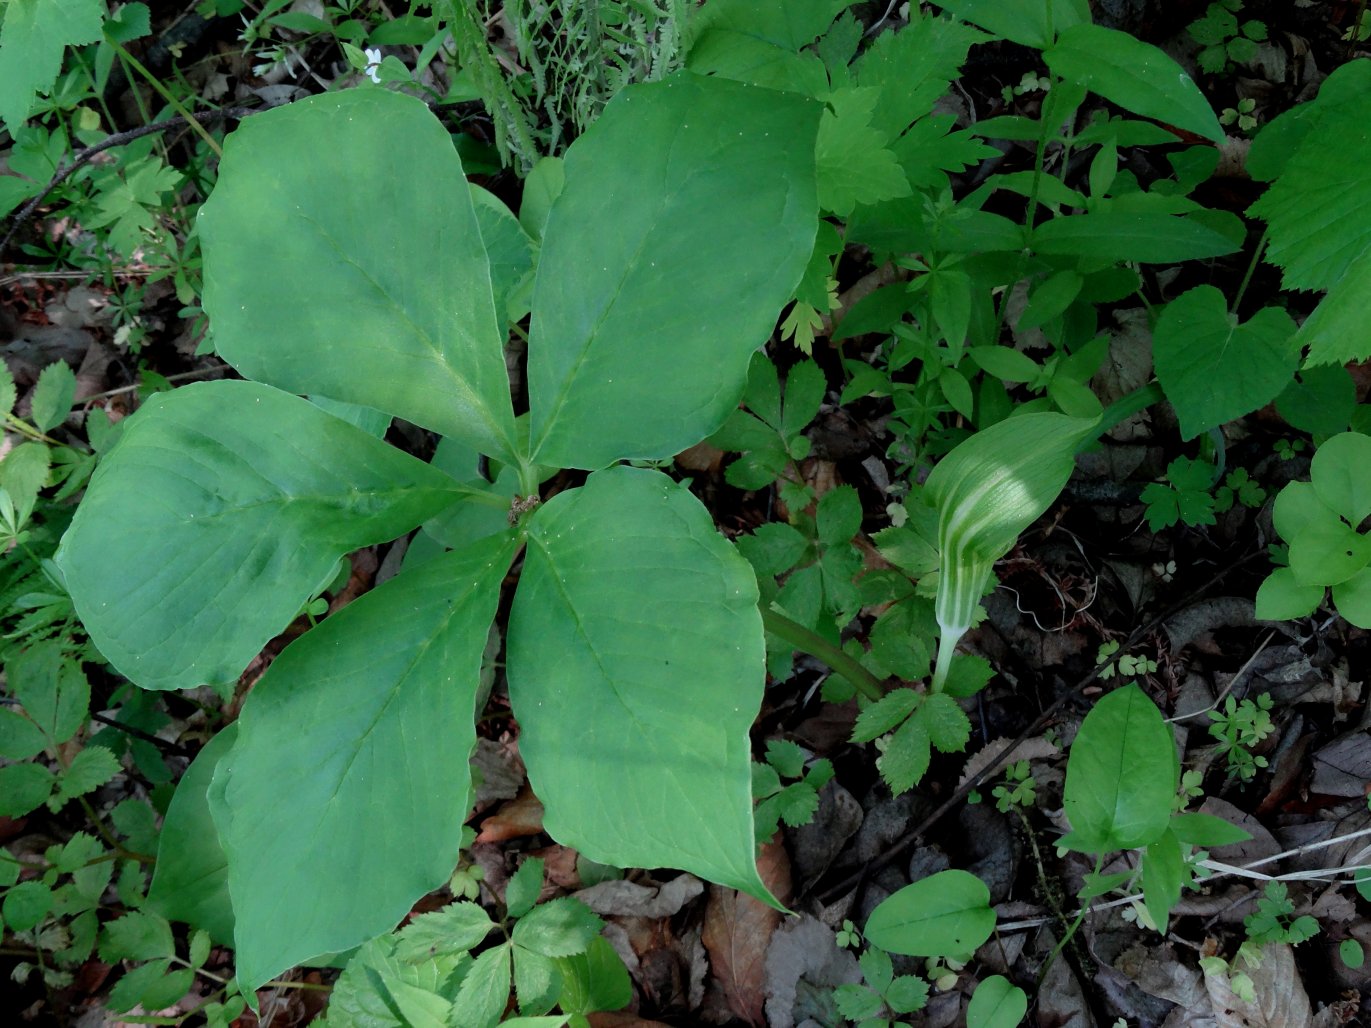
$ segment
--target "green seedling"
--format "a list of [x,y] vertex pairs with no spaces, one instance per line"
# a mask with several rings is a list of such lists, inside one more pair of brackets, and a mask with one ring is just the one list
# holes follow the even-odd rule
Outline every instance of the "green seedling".
[[1255,701],[1249,698],[1237,701],[1230,695],[1220,710],[1212,710],[1207,713],[1212,722],[1208,731],[1218,742],[1218,754],[1226,759],[1228,775],[1249,782],[1259,770],[1268,766],[1265,758],[1251,752],[1252,748],[1259,745],[1276,730],[1269,713],[1273,704],[1270,694],[1261,694]]

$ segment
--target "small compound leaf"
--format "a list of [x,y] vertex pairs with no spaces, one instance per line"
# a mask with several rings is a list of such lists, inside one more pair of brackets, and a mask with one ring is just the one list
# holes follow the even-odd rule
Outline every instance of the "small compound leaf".
[[353,602],[287,647],[255,687],[239,716],[239,739],[215,772],[215,784],[224,783],[220,802],[211,791],[211,810],[228,858],[239,982],[249,992],[274,974],[318,955],[347,950],[393,927],[422,895],[446,881],[457,861],[470,787],[468,756],[474,744],[474,705],[483,649],[514,546],[508,538],[492,537],[409,569]]
[[566,184],[548,218],[534,290],[528,373],[534,454],[541,464],[596,470],[620,458],[669,458],[717,429],[738,403],[752,354],[769,335],[811,257],[817,224],[812,147],[799,142],[813,139],[820,111],[817,104],[729,81],[685,74],[624,89],[565,156]]
[[7,684],[27,713],[54,745],[67,742],[88,719],[90,686],[78,663],[65,658],[58,642],[42,642],[15,653],[6,664]]
[[870,916],[865,927],[865,937],[870,944],[890,953],[924,957],[964,957],[972,953],[990,936],[995,924],[995,914],[989,904],[989,891],[982,881],[968,872],[954,869],[936,873],[896,892],[880,903]]
[[192,385],[150,398],[141,411],[124,421],[120,441],[99,466],[56,555],[78,614],[100,651],[120,671],[143,688],[170,689],[233,681],[262,646],[291,622],[304,602],[331,579],[339,557],[357,548],[390,540],[414,527],[456,498],[458,487],[449,477],[295,396],[251,382],[227,381]]
[[1051,70],[1132,112],[1189,131],[1217,143],[1224,141],[1224,131],[1207,100],[1183,69],[1162,50],[1127,33],[1087,23],[1067,27],[1042,56]]
[[139,911],[134,911],[104,925],[101,931],[100,958],[108,963],[126,959],[140,961],[175,956],[175,945],[170,926],[164,918]]
[[58,777],[58,792],[49,805],[54,809],[62,802],[88,794],[111,780],[121,769],[120,761],[109,749],[99,745],[90,745],[78,752],[69,765],[60,771]]
[[1223,293],[1211,286],[1200,286],[1187,291],[1166,306],[1155,327],[1153,340],[1154,362],[1157,377],[1180,420],[1182,439],[1189,439],[1269,404],[1290,384],[1299,363],[1299,352],[1293,341],[1297,326],[1283,308],[1265,307],[1242,325],[1229,313]]
[[233,917],[228,888],[227,863],[210,811],[208,791],[219,761],[229,753],[237,738],[238,726],[236,721],[225,727],[206,744],[183,775],[168,807],[158,843],[158,856],[146,903],[146,910],[204,929],[219,945],[233,944]]
[[916,714],[925,724],[933,747],[944,753],[962,752],[970,738],[971,726],[969,718],[952,696],[945,692],[930,693]]
[[513,413],[503,355],[503,314],[497,315],[490,265],[464,173],[448,132],[420,101],[382,88],[335,91],[282,106],[243,122],[227,141],[214,193],[201,209],[199,227],[204,253],[204,306],[213,322],[216,350],[245,375],[297,393],[314,393],[384,411],[443,434],[460,437],[491,456],[512,460],[515,450]]
[[511,699],[521,726],[520,748],[534,789],[545,804],[545,830],[591,859],[616,866],[678,867],[774,903],[755,870],[749,730],[761,701],[765,658],[756,582],[747,563],[719,536],[708,513],[687,489],[654,472],[619,467],[592,475],[582,489],[556,495],[533,515],[525,563],[510,617],[507,659]]
[[1144,847],[1157,840],[1167,831],[1179,773],[1173,733],[1156,706],[1137,685],[1129,684],[1103,697],[1085,718],[1070,750],[1064,794],[1064,808],[1073,830],[1058,841],[1058,846],[1085,853],[1100,853]]

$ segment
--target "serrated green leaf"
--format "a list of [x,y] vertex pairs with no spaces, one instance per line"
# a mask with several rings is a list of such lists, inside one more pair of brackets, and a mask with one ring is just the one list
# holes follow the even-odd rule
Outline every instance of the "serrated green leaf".
[[799,827],[810,822],[817,810],[819,801],[818,794],[813,786],[805,782],[796,782],[783,788],[775,797],[776,807],[779,818],[789,827]]
[[19,817],[29,813],[44,803],[51,795],[56,784],[55,776],[44,766],[32,763],[19,763],[0,767],[0,816]]
[[783,435],[790,437],[798,435],[817,415],[827,387],[825,376],[817,364],[811,360],[805,360],[791,368],[787,375],[785,389],[784,406],[779,428]]
[[191,385],[150,398],[139,412],[124,421],[119,442],[98,468],[56,555],[79,615],[104,657],[144,688],[167,689],[233,681],[262,646],[293,620],[304,602],[333,578],[338,558],[356,548],[396,538],[455,500],[463,489],[449,477],[297,397],[252,382],[226,381]]
[[456,989],[448,983],[472,962],[464,955],[442,955],[412,963],[399,959],[395,935],[386,935],[366,943],[350,958],[330,993],[326,1024],[330,1028],[414,1028],[418,1025],[431,1025],[433,1015],[440,1009],[447,1013]]
[[585,949],[605,925],[591,910],[577,899],[564,896],[535,907],[514,925],[514,931],[510,938],[519,946],[548,957],[569,957],[574,954],[585,953]]
[[927,957],[953,957],[969,955],[989,937],[995,926],[995,914],[989,905],[989,890],[979,879],[964,870],[948,870],[934,874],[896,892],[880,903],[868,918],[864,931],[866,941],[890,953]]
[[752,354],[769,335],[811,256],[817,224],[811,148],[796,141],[813,138],[819,110],[806,101],[726,81],[683,74],[622,90],[565,155],[567,184],[548,218],[534,291],[528,368],[533,456],[542,464],[597,470],[621,458],[668,458],[710,434],[736,408]]
[[109,750],[101,746],[89,746],[76,754],[69,766],[58,774],[58,792],[52,803],[58,803],[84,795],[102,786],[121,771],[120,760]]
[[89,712],[89,684],[78,664],[64,657],[60,645],[54,641],[37,644],[15,654],[6,664],[6,675],[9,686],[28,714],[54,745],[68,741],[87,720]]
[[931,758],[931,745],[927,728],[918,718],[910,718],[902,723],[888,742],[886,750],[877,760],[877,766],[883,779],[894,795],[900,795],[917,785],[927,771]]
[[537,901],[543,885],[544,873],[544,860],[534,857],[525,860],[511,877],[506,888],[505,902],[509,917],[521,918],[533,908]]
[[819,125],[816,153],[819,206],[841,217],[849,215],[858,204],[870,204],[911,196],[911,187],[893,152],[885,147],[886,137],[870,125],[880,95],[875,88],[846,88],[832,93],[828,99],[831,109],[825,111]]
[[1219,144],[1225,135],[1210,105],[1183,69],[1160,49],[1122,31],[1094,25],[1086,22],[1065,28],[1042,56],[1049,67],[1060,76],[1075,82],[1130,111],[1187,130]]
[[42,752],[48,746],[48,738],[42,730],[28,718],[16,711],[6,708],[0,707],[0,757],[15,761],[27,760]]
[[860,497],[852,486],[840,485],[829,490],[817,501],[816,524],[819,541],[827,546],[838,546],[848,543],[860,532],[863,514]]
[[561,987],[560,974],[554,961],[550,958],[516,944],[513,949],[513,984],[520,1014],[535,1016],[545,1014],[556,1002]]
[[[508,538],[492,537],[408,569],[355,601],[288,646],[256,684],[239,717],[239,738],[214,775],[223,797],[211,790],[211,811],[226,853],[234,915],[238,978],[246,990],[311,957],[346,950],[393,927],[421,896],[447,881],[457,861],[469,791],[468,755],[474,744],[474,705],[483,650],[514,547]],[[352,884],[346,891],[328,885],[344,877]]]
[[1166,306],[1155,327],[1152,340],[1156,375],[1179,418],[1183,439],[1189,439],[1267,405],[1289,385],[1299,364],[1299,350],[1294,340],[1297,324],[1282,308],[1265,307],[1242,325],[1228,311],[1225,296],[1213,286],[1200,286],[1187,291]]
[[759,575],[777,576],[791,569],[798,563],[808,546],[808,541],[791,525],[781,522],[770,522],[757,527],[751,535],[739,537],[736,541],[737,549],[752,565]]
[[916,714],[925,724],[933,747],[941,752],[950,753],[963,751],[970,737],[971,729],[970,720],[954,698],[945,692],[928,694]]
[[[482,452],[512,462],[517,445],[503,352],[503,315],[497,314],[489,262],[459,158],[447,131],[419,100],[386,90],[358,89],[332,92],[278,108],[243,122],[227,141],[215,191],[200,211],[199,228],[204,254],[204,306],[214,324],[216,350],[245,375],[293,392],[317,394],[382,410],[443,434],[462,438]],[[380,196],[389,197],[384,215],[375,206]]]
[[106,924],[101,928],[100,949],[100,958],[110,963],[125,960],[142,961],[175,956],[175,945],[170,926],[166,920],[158,916],[134,910]]
[[17,392],[15,382],[7,364],[4,360],[0,360],[0,417],[12,413],[17,397]]
[[911,689],[897,688],[887,693],[883,697],[860,712],[855,723],[850,741],[854,743],[869,742],[892,730],[917,709],[925,697]]
[[455,902],[439,910],[417,916],[399,932],[396,955],[402,961],[414,963],[440,955],[456,955],[467,952],[484,940],[495,926],[485,911],[477,904],[470,902]]
[[508,1002],[511,984],[511,966],[512,944],[506,943],[488,950],[478,956],[464,978],[452,1008],[449,1023],[467,1028],[489,1028],[497,1023]]
[[1158,840],[1167,831],[1179,770],[1172,732],[1154,703],[1135,685],[1129,684],[1103,697],[1085,718],[1069,754],[1063,803],[1072,831],[1058,840],[1058,846],[1080,852],[1101,853],[1146,846]]
[[170,967],[170,959],[158,959],[131,969],[123,975],[111,990],[108,1001],[110,1009],[116,1012],[127,1012],[142,1002],[144,995],[158,986],[167,974]]
[[[750,568],[716,532],[709,514],[689,492],[658,473],[620,467],[591,475],[583,488],[553,496],[531,518],[525,564],[513,604],[507,642],[511,699],[521,724],[520,748],[534,788],[546,806],[544,827],[553,837],[595,860],[617,866],[677,866],[771,902],[755,870],[748,733],[762,697],[764,649],[756,583]],[[567,733],[567,718],[573,710],[579,731]]]
[[773,739],[767,741],[766,752],[766,761],[782,776],[788,778],[798,778],[804,773],[805,751],[797,744],[789,740]]
[[881,32],[853,68],[857,86],[877,90],[877,100],[870,119],[871,125],[887,142],[899,135],[912,123],[930,113],[935,102],[946,92],[951,81],[957,77],[971,45],[984,39],[979,32],[955,21],[931,17],[912,7],[910,21],[899,32]]
[[53,889],[41,881],[31,880],[16,884],[7,890],[0,906],[0,911],[5,925],[9,930],[18,932],[27,931],[37,926],[48,914],[54,903]]
[[591,940],[585,953],[557,959],[563,982],[563,990],[559,1000],[560,1007],[570,1014],[588,1014],[592,1012],[620,1010],[632,1001],[632,985],[622,960],[607,939],[597,936]]
[[93,43],[100,39],[105,12],[101,0],[10,0],[6,7],[3,24],[0,28],[0,116],[11,136],[17,136],[33,105],[35,95],[49,90],[60,71],[65,48]]
[[42,432],[48,432],[65,421],[70,412],[75,395],[76,383],[75,375],[65,362],[60,361],[46,366],[40,374],[32,395],[32,415],[35,426]]

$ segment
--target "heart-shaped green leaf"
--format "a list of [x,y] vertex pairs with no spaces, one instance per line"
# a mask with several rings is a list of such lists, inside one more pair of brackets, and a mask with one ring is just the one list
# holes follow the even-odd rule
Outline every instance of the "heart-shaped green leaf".
[[1346,432],[1329,438],[1318,446],[1311,463],[1311,480],[1314,491],[1320,500],[1354,527],[1359,526],[1371,513],[1371,480],[1366,473],[1371,466],[1371,437],[1355,432]]
[[1144,847],[1159,839],[1167,831],[1179,773],[1174,737],[1155,704],[1133,683],[1104,696],[1085,718],[1070,750],[1063,803],[1073,831],[1058,840],[1058,846],[1080,852],[1099,853]]
[[756,582],[749,566],[717,532],[703,506],[684,488],[657,473],[620,467],[592,475],[582,489],[555,496],[535,515],[508,631],[509,690],[521,724],[520,748],[534,788],[546,806],[545,827],[552,836],[594,860],[618,866],[676,866],[774,903],[755,869],[748,731],[760,705],[764,676],[764,645]]
[[1243,325],[1228,313],[1225,297],[1218,289],[1206,285],[1191,289],[1167,305],[1155,327],[1153,341],[1156,376],[1179,416],[1182,438],[1189,439],[1260,408],[1275,399],[1292,380],[1299,363],[1299,351],[1292,341],[1297,325],[1282,308],[1264,307]]
[[98,468],[56,556],[77,611],[100,651],[120,672],[147,689],[170,689],[233,681],[264,644],[287,626],[307,599],[329,582],[339,558],[353,549],[394,539],[451,503],[463,488],[440,472],[297,397],[254,383],[228,381],[190,385],[152,398],[124,423],[120,440]]
[[817,226],[813,143],[820,111],[816,103],[735,82],[681,74],[665,81],[628,88],[618,95],[565,156],[566,184],[548,217],[534,292],[528,370],[534,456],[542,465],[596,469],[621,458],[669,458],[719,427],[741,396],[751,355],[768,337],[809,260]]
[[222,796],[211,795],[211,810],[228,858],[239,981],[248,993],[275,974],[315,956],[349,949],[393,927],[420,897],[445,882],[457,861],[470,784],[468,761],[474,742],[474,704],[482,653],[515,545],[507,533],[430,560],[369,592],[287,647],[257,684],[239,716],[239,738],[214,775]]
[[503,356],[503,312],[497,317],[490,267],[463,170],[448,132],[419,100],[385,90],[360,88],[315,96],[246,120],[227,140],[216,189],[200,211],[199,226],[204,251],[204,299],[218,352],[245,375],[297,393],[318,394],[379,409],[441,433],[467,440],[480,451],[510,461],[515,455],[513,415]]

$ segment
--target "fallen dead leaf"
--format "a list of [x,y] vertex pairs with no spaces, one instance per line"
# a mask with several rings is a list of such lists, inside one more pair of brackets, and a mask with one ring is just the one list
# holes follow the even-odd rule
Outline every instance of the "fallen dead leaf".
[[684,905],[702,894],[704,886],[700,880],[689,875],[681,875],[659,886],[649,886],[624,880],[603,882],[575,894],[575,897],[600,916],[615,916],[657,918],[669,917],[679,912]]
[[[702,941],[709,955],[711,975],[722,989],[730,1011],[757,1028],[765,1024],[765,963],[770,941],[781,921],[781,912],[747,895],[719,886],[711,886],[703,924]],[[775,840],[761,847],[758,857],[758,869],[764,883],[783,903],[790,900],[790,868],[784,845]]]
[[1262,949],[1262,963],[1259,969],[1251,969],[1250,974],[1254,991],[1254,1000],[1250,1003],[1235,994],[1228,976],[1221,971],[1205,971],[1205,983],[1218,1028],[1304,1028],[1310,1024],[1311,1009],[1308,997],[1296,970],[1292,947],[1282,944],[1269,944]]
[[482,822],[481,830],[477,837],[476,842],[492,843],[539,834],[542,830],[544,809],[540,800],[526,786],[515,799],[503,805],[498,812]]

